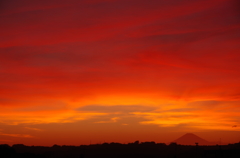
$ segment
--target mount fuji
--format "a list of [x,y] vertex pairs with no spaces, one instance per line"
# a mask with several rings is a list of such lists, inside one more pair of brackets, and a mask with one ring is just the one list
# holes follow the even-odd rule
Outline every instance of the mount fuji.
[[184,135],[172,142],[176,142],[177,144],[186,145],[196,145],[197,142],[199,145],[211,145],[211,143],[203,139],[196,135],[191,133],[188,133]]

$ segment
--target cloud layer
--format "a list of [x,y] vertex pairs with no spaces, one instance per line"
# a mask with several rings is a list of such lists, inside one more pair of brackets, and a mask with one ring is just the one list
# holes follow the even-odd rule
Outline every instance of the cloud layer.
[[[240,62],[240,39],[240,14],[237,0],[167,0],[152,0],[148,1],[140,0],[71,0],[67,1],[59,0],[46,0],[38,1],[24,0],[20,2],[16,0],[2,0],[0,4],[0,35],[0,124],[5,126],[2,136],[28,136],[12,131],[6,131],[13,126],[27,130],[24,126],[29,127],[29,131],[36,132],[44,126],[42,133],[53,131],[47,124],[77,124],[82,127],[88,126],[84,122],[88,121],[92,123],[88,130],[100,130],[101,126],[108,128],[114,124],[118,125],[114,129],[133,123],[135,130],[149,126],[156,130],[169,131],[205,130],[240,131],[239,113],[240,85]],[[37,138],[42,138],[45,134],[30,133]],[[11,138],[7,137],[1,140],[8,140]],[[142,134],[140,138],[147,138]],[[110,131],[101,131],[105,134]]]

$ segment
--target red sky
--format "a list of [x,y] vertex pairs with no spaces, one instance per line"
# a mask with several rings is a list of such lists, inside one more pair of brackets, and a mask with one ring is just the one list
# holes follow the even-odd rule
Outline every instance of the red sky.
[[240,16],[240,3],[236,0],[90,0],[1,0],[0,6],[0,144],[52,145],[57,144],[76,145],[93,143],[114,142],[126,143],[138,140],[143,141],[170,142],[186,133],[194,133],[209,141],[217,141],[221,138],[224,143],[240,142]]

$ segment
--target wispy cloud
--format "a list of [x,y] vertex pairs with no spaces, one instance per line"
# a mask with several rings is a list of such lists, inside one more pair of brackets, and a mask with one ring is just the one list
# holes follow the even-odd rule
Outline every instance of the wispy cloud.
[[29,138],[33,138],[33,136],[26,134],[15,134],[1,133],[0,131],[0,135],[4,136],[15,137]]
[[26,129],[36,131],[43,131],[43,129],[35,128],[29,127],[25,127]]
[[16,112],[11,114],[7,114],[0,116],[1,120],[0,119],[0,123],[11,125],[28,124],[28,125],[39,124],[58,123],[69,123],[84,120],[97,117],[100,116],[106,115],[106,113],[88,112],[83,113],[74,111],[66,111],[58,112],[60,111],[55,111],[55,113],[50,112],[50,113],[43,112],[39,112],[35,113],[29,112],[20,113]]
[[[147,120],[139,123],[143,124],[154,124],[158,125],[162,127],[176,127],[180,125],[191,128],[197,130],[207,129],[210,130],[223,130],[230,131],[232,130],[239,131],[240,129],[235,128],[237,129],[231,128],[239,125],[239,116],[238,114],[240,109],[236,106],[240,103],[237,101],[223,101],[209,100],[211,101],[205,100],[207,101],[198,101],[187,103],[185,106],[186,108],[176,109],[171,109],[161,110],[150,112],[133,112],[132,114],[136,115],[136,116],[145,118]],[[232,110],[233,106],[235,109],[234,111]],[[177,104],[176,107],[180,107]]]
[[110,118],[110,120],[106,121],[99,121],[93,123],[114,123],[121,119],[120,117],[112,117],[114,118]]

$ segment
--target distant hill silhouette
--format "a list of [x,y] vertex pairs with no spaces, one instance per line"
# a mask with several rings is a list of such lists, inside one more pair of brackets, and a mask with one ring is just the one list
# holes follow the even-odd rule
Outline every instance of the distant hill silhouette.
[[196,145],[197,142],[199,145],[211,145],[211,143],[201,138],[196,135],[191,133],[188,133],[184,135],[174,141],[175,142],[178,144],[185,145]]

